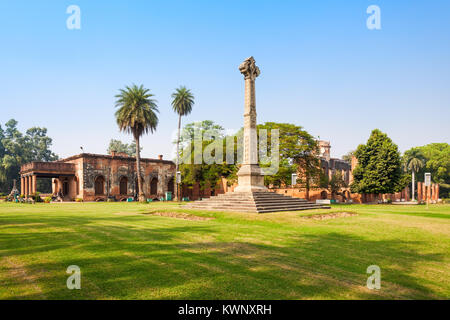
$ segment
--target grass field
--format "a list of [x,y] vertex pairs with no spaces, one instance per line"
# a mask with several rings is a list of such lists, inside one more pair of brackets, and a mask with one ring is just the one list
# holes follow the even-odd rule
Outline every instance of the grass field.
[[[450,292],[450,205],[410,206],[380,205],[337,205],[328,210],[263,214],[217,213],[184,210],[176,204],[153,203],[149,204],[123,203],[19,204],[0,203],[0,299],[384,299],[449,299]],[[369,290],[366,286],[367,276],[366,270],[369,265],[378,265],[381,269],[381,290]],[[74,264],[81,268],[81,290],[68,290],[66,268]],[[305,215],[343,211],[357,213],[357,216],[325,220],[304,219]],[[187,212],[193,215],[215,219],[200,221],[153,215],[152,212]]]

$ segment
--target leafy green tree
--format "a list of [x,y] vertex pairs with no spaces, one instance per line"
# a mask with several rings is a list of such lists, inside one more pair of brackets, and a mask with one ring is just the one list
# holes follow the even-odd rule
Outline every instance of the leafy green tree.
[[[285,123],[266,122],[262,125],[258,125],[258,129],[266,129],[268,133],[268,139],[271,138],[271,134],[272,130],[277,129],[279,130],[279,152],[281,160],[285,160],[292,161],[292,164],[295,164],[299,175],[297,182],[306,190],[306,198],[309,199],[309,193],[311,189],[320,187],[322,171],[320,167],[320,161],[317,155],[319,151],[318,141],[305,130],[301,127],[293,124]],[[288,171],[293,169],[292,167]]]
[[[224,157],[221,163],[217,163],[207,164],[202,157],[201,163],[196,163],[195,156],[194,147],[200,145],[202,156],[206,149],[215,144],[217,150],[223,148],[222,156],[225,157],[225,147],[224,143],[225,135],[224,128],[209,120],[191,123],[186,125],[183,129],[180,139],[180,145],[182,146],[181,157],[183,160],[179,167],[182,174],[182,180],[181,185],[190,188],[198,182],[201,190],[202,194],[207,186],[214,187],[222,177],[233,179],[236,175],[237,169],[236,165],[232,164],[226,164]],[[214,151],[212,156],[215,156]]]
[[440,197],[445,198],[449,197],[450,185],[450,145],[447,143],[432,143],[427,145],[413,148],[405,152],[405,154],[414,150],[417,150],[423,157],[425,164],[418,172],[416,176],[416,179],[423,182],[425,172],[430,172],[432,177],[432,181],[440,184]]
[[[180,140],[181,124],[181,120],[182,116],[185,116],[191,113],[194,103],[194,97],[190,90],[183,86],[176,89],[172,96],[172,100],[173,98],[172,104],[173,110],[177,113],[179,117],[178,122],[177,144],[176,163],[176,172],[180,171],[179,170],[179,162],[180,158],[179,151]],[[175,182],[175,193],[176,197],[180,200],[179,193],[179,185]]]
[[[272,185],[278,187],[287,186],[291,184],[292,175],[298,171],[297,165],[291,161],[287,159],[281,159],[279,165],[278,172],[272,175],[266,175],[264,178],[266,185]],[[261,165],[262,168],[269,165]]]
[[336,171],[336,172],[332,174],[331,179],[329,179],[328,184],[328,188],[331,194],[333,199],[334,199],[335,195],[337,195],[341,194],[342,189],[347,187],[347,185],[341,172],[340,171]]
[[[14,118],[5,123],[5,130],[0,125],[0,192],[8,193],[12,185],[12,180],[15,179],[20,183],[20,178],[19,174],[21,165],[34,161],[53,161],[59,158],[50,149],[53,140],[47,136],[47,128],[34,127],[27,130],[25,134],[21,133],[17,127],[18,122]],[[44,183],[38,179],[38,188],[40,191],[43,187],[48,190],[48,181]]]
[[157,102],[153,99],[154,95],[150,93],[150,90],[143,87],[143,86],[132,85],[131,87],[126,86],[125,89],[120,89],[120,93],[116,97],[116,107],[120,108],[115,113],[118,126],[121,131],[129,133],[133,135],[136,145],[136,170],[138,179],[139,199],[140,202],[145,201],[145,196],[143,191],[141,170],[140,161],[140,138],[143,134],[152,133],[155,131],[158,124],[158,119],[157,115],[158,111]]
[[419,170],[418,180],[423,181],[425,172],[430,172],[432,175],[432,180],[437,183],[450,184],[450,145],[447,143],[432,143],[427,145],[419,147],[413,148],[405,152],[405,154],[414,150],[417,150],[423,157],[425,161],[425,166]]
[[[131,157],[135,157],[136,155],[136,144],[134,141],[129,144],[123,142],[119,140],[111,139],[111,140],[108,147],[107,152],[109,155],[113,151],[120,153],[125,153]],[[141,152],[143,148],[141,146],[140,150]]]
[[423,168],[425,164],[425,160],[423,156],[420,151],[421,150],[416,149],[412,149],[405,152],[403,159],[404,165],[404,167],[406,171],[410,171],[412,174],[412,201],[415,201],[415,175],[419,170]]
[[386,134],[375,128],[372,132],[366,144],[359,145],[355,153],[358,163],[353,172],[354,180],[351,186],[351,192],[365,194],[381,194],[392,193],[400,191],[405,187],[405,179],[402,174],[400,154],[398,148]]

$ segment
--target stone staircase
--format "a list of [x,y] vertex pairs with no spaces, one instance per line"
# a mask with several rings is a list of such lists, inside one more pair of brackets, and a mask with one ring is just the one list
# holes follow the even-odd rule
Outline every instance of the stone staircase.
[[201,200],[188,203],[183,207],[191,209],[244,212],[261,213],[287,211],[307,210],[312,209],[328,209],[329,207],[309,202],[304,199],[296,198],[272,192],[253,192],[255,193],[227,192],[229,193],[222,194]]

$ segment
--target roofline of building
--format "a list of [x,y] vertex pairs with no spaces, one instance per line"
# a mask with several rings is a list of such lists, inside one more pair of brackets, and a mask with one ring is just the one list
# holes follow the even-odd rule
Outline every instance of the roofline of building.
[[[82,153],[70,157],[54,161],[57,162],[64,162],[73,160],[81,158],[97,158],[122,160],[135,162],[137,158],[133,157],[128,157],[116,155],[115,156],[109,155],[96,154],[88,153]],[[141,158],[140,161],[145,162],[161,163],[170,164],[175,164],[173,161],[169,160],[164,160],[148,158]]]
[[[343,159],[330,157],[329,159],[332,160],[342,161],[345,162],[350,163],[348,162],[347,161]],[[326,157],[321,156],[318,158],[323,159],[325,159],[326,161]]]

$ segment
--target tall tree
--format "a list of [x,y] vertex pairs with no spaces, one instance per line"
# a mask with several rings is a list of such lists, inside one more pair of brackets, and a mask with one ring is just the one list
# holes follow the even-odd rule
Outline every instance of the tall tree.
[[[178,122],[177,144],[176,164],[176,172],[180,171],[179,170],[179,161],[180,157],[179,152],[180,137],[181,127],[181,120],[182,116],[185,116],[191,113],[194,103],[194,97],[190,90],[183,86],[180,87],[176,89],[172,96],[172,104],[173,110],[177,113],[179,117]],[[174,182],[175,184],[175,193],[178,200],[180,200],[179,193],[179,185],[176,178]]]
[[145,196],[143,190],[140,161],[140,138],[143,134],[152,133],[155,131],[158,124],[158,116],[157,118],[158,109],[156,100],[151,98],[155,96],[149,92],[151,91],[142,86],[133,85],[130,87],[126,86],[125,89],[120,89],[120,93],[116,97],[116,107],[120,108],[115,113],[118,126],[121,131],[129,133],[133,135],[136,145],[136,168],[139,193],[139,201],[145,201]]
[[[195,156],[194,148],[202,148],[196,152],[201,151],[201,156],[206,153],[210,153],[212,157],[215,157],[215,150],[223,149],[222,154],[225,158],[226,152],[224,141],[225,135],[224,128],[209,120],[205,120],[200,122],[196,122],[188,124],[183,128],[180,140],[181,151],[180,155],[183,160],[179,167],[182,174],[182,186],[189,188],[198,183],[202,193],[209,185],[212,189],[222,177],[226,177],[229,183],[236,179],[237,167],[233,164],[227,164],[224,160],[220,163],[206,163],[205,158],[194,160]],[[234,151],[236,154],[236,145]]]
[[423,168],[425,164],[425,160],[420,150],[416,149],[411,149],[406,152],[403,158],[404,162],[405,169],[412,172],[412,201],[415,201],[415,175],[419,170]]
[[[258,129],[266,129],[268,138],[272,139],[272,130],[277,129],[279,130],[279,153],[281,161],[286,160],[292,161],[292,164],[295,164],[299,174],[297,182],[306,190],[306,198],[309,199],[309,191],[320,186],[322,171],[320,167],[320,161],[317,155],[319,151],[319,148],[317,140],[301,127],[293,124],[284,123],[267,122],[261,125],[258,125]],[[282,170],[289,172],[293,168],[284,168],[288,170]]]
[[375,128],[372,132],[366,144],[359,145],[355,153],[358,163],[353,172],[354,180],[351,186],[352,192],[364,194],[381,194],[392,193],[400,191],[405,187],[405,180],[402,174],[400,154],[398,148],[386,134]]

